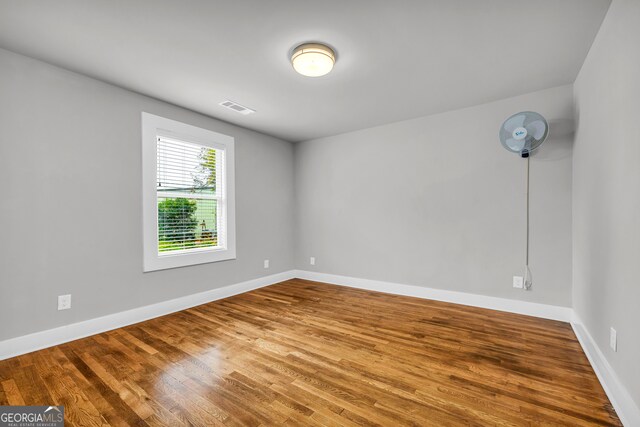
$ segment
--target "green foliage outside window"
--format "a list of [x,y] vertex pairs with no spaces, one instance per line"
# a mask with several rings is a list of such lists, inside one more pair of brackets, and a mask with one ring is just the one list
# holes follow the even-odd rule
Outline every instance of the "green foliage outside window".
[[159,240],[160,244],[159,251],[167,251],[187,248],[195,245],[195,230],[197,226],[197,221],[195,213],[198,205],[195,201],[184,198],[168,198],[158,202],[158,212]]

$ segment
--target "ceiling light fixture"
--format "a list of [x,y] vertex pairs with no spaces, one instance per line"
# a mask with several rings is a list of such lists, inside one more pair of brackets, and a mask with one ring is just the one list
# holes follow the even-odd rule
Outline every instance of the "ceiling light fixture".
[[333,50],[326,45],[315,43],[306,43],[295,48],[291,56],[291,62],[295,70],[302,75],[312,77],[317,77],[325,75],[331,71],[335,62],[335,54]]

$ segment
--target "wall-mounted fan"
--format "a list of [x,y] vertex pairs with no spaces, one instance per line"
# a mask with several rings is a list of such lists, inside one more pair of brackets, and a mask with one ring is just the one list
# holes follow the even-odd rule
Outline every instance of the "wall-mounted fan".
[[526,187],[526,239],[525,258],[524,289],[530,290],[532,286],[532,278],[531,271],[529,267],[529,196],[530,154],[541,146],[548,136],[548,124],[543,116],[535,112],[525,111],[513,115],[506,119],[500,129],[499,133],[499,137],[502,144],[508,151],[517,154],[521,157],[526,159]]

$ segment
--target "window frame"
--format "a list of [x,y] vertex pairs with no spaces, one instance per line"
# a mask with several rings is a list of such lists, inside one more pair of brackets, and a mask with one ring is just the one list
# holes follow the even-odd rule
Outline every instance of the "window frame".
[[[142,111],[142,163],[143,243],[143,268],[144,272],[236,259],[235,206],[234,138],[226,135],[148,113]],[[218,228],[219,242],[224,241],[224,246],[159,253],[158,227],[157,155],[158,137],[195,144],[218,150],[224,151],[222,163],[221,210],[223,218],[218,218],[218,222],[223,225]],[[220,227],[224,234],[224,238],[220,239]]]

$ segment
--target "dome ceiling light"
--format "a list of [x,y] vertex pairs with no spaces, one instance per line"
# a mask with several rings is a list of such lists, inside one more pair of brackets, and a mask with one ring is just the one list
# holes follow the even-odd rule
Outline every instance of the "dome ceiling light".
[[295,48],[291,56],[291,62],[295,70],[300,74],[310,77],[317,77],[325,75],[331,71],[335,62],[335,52],[329,47],[325,45],[316,43],[306,43]]

